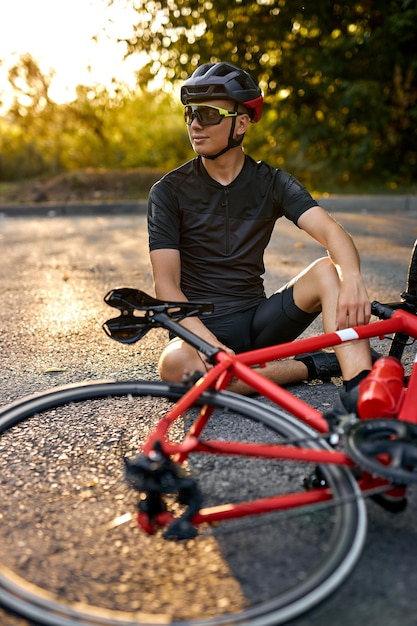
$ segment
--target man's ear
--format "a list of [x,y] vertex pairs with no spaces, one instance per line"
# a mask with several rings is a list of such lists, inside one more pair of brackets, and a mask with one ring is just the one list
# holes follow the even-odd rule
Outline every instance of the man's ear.
[[235,131],[238,136],[244,135],[250,123],[250,119],[249,115],[245,113],[237,116],[236,121]]

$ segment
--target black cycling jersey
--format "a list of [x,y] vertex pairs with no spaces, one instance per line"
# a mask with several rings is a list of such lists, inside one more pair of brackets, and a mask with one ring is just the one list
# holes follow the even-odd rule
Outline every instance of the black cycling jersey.
[[256,162],[246,155],[244,165],[238,176],[230,185],[224,186],[210,177],[204,167],[200,156],[195,158],[165,176],[152,187],[149,198],[148,210],[149,250],[164,249],[175,249],[181,252],[181,288],[189,300],[211,302],[216,306],[212,318],[246,310],[260,303],[265,297],[262,275],[265,271],[263,257],[277,219],[284,216],[296,224],[302,214],[317,204],[305,188],[292,176],[263,162]]

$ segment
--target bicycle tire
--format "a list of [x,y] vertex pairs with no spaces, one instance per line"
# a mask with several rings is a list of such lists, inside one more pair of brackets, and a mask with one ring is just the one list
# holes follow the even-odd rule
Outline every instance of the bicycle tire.
[[[0,515],[3,519],[0,564],[0,603],[27,618],[48,626],[148,626],[163,623],[206,626],[251,624],[261,626],[281,624],[313,607],[334,591],[351,572],[360,556],[366,535],[366,508],[355,480],[345,467],[320,466],[338,504],[302,515],[283,520],[262,516],[262,531],[233,526],[222,536],[221,524],[207,535],[203,534],[186,546],[143,534],[134,523],[111,528],[117,539],[103,539],[96,514],[118,516],[117,505],[126,505],[120,484],[113,477],[120,459],[120,443],[111,429],[117,412],[116,430],[120,433],[127,424],[129,439],[123,444],[136,449],[136,432],[148,419],[154,404],[175,402],[185,391],[184,386],[153,382],[113,382],[106,381],[62,387],[15,402],[0,413],[1,479],[2,491]],[[314,438],[306,445],[325,449],[329,445],[307,426],[280,410],[258,401],[226,392],[208,391],[199,403],[213,406],[220,415],[215,428],[233,429],[233,438],[242,431],[243,417],[261,438]],[[161,608],[160,590],[169,588],[173,596],[185,594],[190,584],[194,586],[188,596],[190,615],[176,614],[173,607]],[[195,579],[204,575],[204,594],[214,578],[214,612],[196,614],[192,599],[198,602],[200,589]],[[293,465],[282,475],[284,463],[274,461],[265,481],[268,490],[276,475],[284,481],[299,480]],[[296,571],[293,583],[280,592],[275,578],[289,578],[295,552],[301,560],[305,579]],[[215,595],[228,584],[229,568],[237,590],[245,595],[242,606],[234,607],[235,598]],[[90,483],[83,463],[90,456],[97,456],[98,482]],[[202,460],[213,465],[204,473],[216,492],[219,488],[216,475],[218,456]],[[142,590],[144,600],[128,607],[124,588],[130,584],[129,575],[133,580],[133,596]],[[101,589],[100,606],[83,596],[90,584]],[[229,465],[221,469],[223,480],[235,479],[239,470],[234,456],[232,473]],[[266,593],[257,577],[263,573],[273,589]],[[101,566],[101,550],[109,549],[112,560]],[[311,557],[303,552],[317,552],[317,561],[311,566],[302,559]],[[285,570],[279,575],[263,568],[276,567],[275,558]],[[217,562],[217,549],[227,562],[226,573]],[[146,587],[140,578],[150,569],[151,586]],[[252,558],[252,550],[263,549],[260,562]],[[80,532],[80,525],[87,535],[67,538],[66,533]],[[139,421],[136,403],[147,405]],[[29,473],[36,477],[33,486],[24,482]],[[125,543],[117,538],[119,532],[127,527]],[[112,490],[116,492],[109,511],[108,493]],[[78,571],[70,559],[83,559]],[[254,488],[261,489],[263,482],[254,477]],[[154,578],[158,578],[158,587],[152,600]],[[249,478],[245,475],[240,481],[245,489]],[[93,549],[88,541],[98,541],[98,547]],[[271,551],[268,533],[274,533]],[[127,403],[130,413],[123,424]],[[288,527],[296,534],[290,541]],[[161,561],[159,553],[170,550]],[[106,585],[98,576],[99,571],[106,579]],[[196,472],[204,474],[197,461]],[[73,581],[72,567],[79,578]],[[55,545],[62,533],[62,545]],[[80,489],[88,492],[80,499]],[[313,545],[320,539],[325,545]],[[126,556],[118,559],[119,551]]]
[[[417,240],[416,240],[413,247],[408,268],[407,277],[406,289],[405,293],[415,299],[417,298]],[[409,339],[408,336],[401,333],[395,333],[391,341],[389,351],[389,355],[398,359],[401,360],[406,345]],[[415,309],[413,313],[417,313]]]

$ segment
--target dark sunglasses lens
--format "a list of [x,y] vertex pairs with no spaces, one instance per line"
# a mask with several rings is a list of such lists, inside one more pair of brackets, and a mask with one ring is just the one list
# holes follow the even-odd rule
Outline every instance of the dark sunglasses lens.
[[184,113],[185,123],[190,126],[195,116],[199,123],[203,126],[212,125],[216,125],[220,123],[223,117],[220,112],[216,109],[211,107],[203,106],[193,106],[189,105],[185,107]]

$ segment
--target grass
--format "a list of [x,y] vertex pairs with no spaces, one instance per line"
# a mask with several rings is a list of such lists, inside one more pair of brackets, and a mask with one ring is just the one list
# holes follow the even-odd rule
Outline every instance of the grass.
[[50,178],[33,179],[12,183],[0,183],[0,202],[7,203],[51,202],[56,201],[62,202],[93,201],[135,200],[146,198],[153,183],[161,177],[165,172],[154,169],[141,168],[128,170],[80,170],[63,173]]
[[[17,182],[0,182],[0,203],[4,204],[42,202],[65,202],[135,200],[143,200],[147,198],[150,186],[166,172],[157,169],[144,168],[121,170],[97,170],[89,169],[67,172],[48,178],[40,178]],[[417,194],[417,183],[406,187],[400,187],[393,185],[385,185],[367,182],[362,185],[353,185],[348,183],[342,186],[327,184],[321,188],[316,189],[313,185],[306,184],[313,196],[359,194]]]

